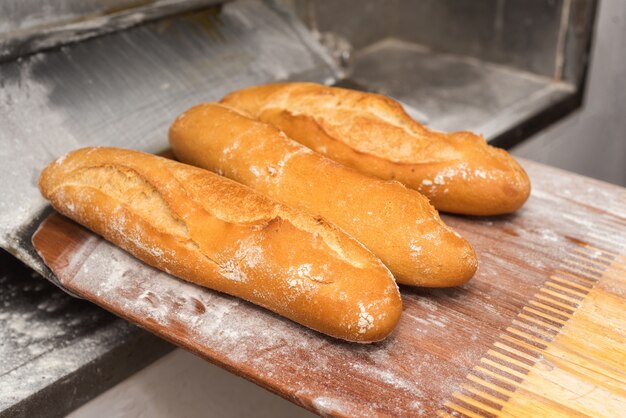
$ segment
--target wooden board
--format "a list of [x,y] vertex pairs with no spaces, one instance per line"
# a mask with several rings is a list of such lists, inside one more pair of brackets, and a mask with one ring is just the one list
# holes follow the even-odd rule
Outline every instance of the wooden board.
[[467,285],[453,289],[428,290],[403,287],[404,312],[397,330],[384,342],[371,345],[357,345],[334,340],[243,301],[184,282],[145,265],[59,214],[47,218],[32,238],[36,249],[66,288],[168,340],[319,414],[335,416],[575,416],[613,417],[626,414],[626,255],[626,189],[540,165],[523,161],[533,181],[533,193],[527,205],[515,215],[490,218],[445,217],[445,221],[469,239],[477,250],[480,266],[476,277]]

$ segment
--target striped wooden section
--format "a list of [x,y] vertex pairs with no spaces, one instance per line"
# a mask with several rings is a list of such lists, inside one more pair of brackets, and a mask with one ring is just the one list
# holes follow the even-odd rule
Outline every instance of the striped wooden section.
[[570,253],[555,272],[534,295],[467,376],[466,380],[438,412],[439,417],[614,417],[626,416],[626,329],[624,325],[626,285],[626,258],[623,244],[611,237],[612,228],[623,229],[624,223],[616,221],[602,226],[601,231],[593,234],[594,245],[578,241],[579,247]]

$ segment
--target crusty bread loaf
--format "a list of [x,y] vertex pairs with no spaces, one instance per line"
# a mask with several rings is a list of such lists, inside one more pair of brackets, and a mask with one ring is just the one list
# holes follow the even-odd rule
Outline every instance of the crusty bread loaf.
[[39,184],[42,193],[58,211],[82,224],[151,265],[191,282],[245,299],[323,333],[349,341],[369,342],[383,339],[394,329],[401,312],[401,299],[392,275],[382,263],[358,242],[324,220],[275,202],[242,185],[204,170],[148,154],[113,148],[92,148],[78,150],[50,164],[41,174]]
[[221,103],[244,110],[257,119],[273,124],[295,140],[332,159],[365,173],[384,179],[396,179],[409,187],[426,195],[437,209],[448,212],[475,215],[495,215],[513,212],[523,205],[530,193],[530,184],[528,176],[518,163],[505,151],[489,146],[482,137],[469,132],[442,133],[428,129],[412,119],[397,102],[381,95],[319,85],[312,83],[276,83],[237,91],[226,96]]
[[469,243],[445,225],[425,197],[395,181],[385,181],[368,176],[334,162],[290,139],[275,127],[249,118],[237,111],[215,103],[199,105],[187,111],[176,120],[170,129],[169,138],[174,154],[181,161],[215,171],[255,189],[290,206],[301,208],[321,215],[359,240],[386,264],[400,283],[419,286],[442,287],[459,285],[470,279],[476,270],[476,256]]

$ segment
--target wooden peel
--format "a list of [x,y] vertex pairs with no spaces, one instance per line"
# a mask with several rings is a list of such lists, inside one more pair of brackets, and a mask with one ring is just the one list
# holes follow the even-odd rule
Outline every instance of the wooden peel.
[[385,342],[365,346],[335,341],[248,303],[181,281],[146,265],[57,213],[48,217],[32,238],[36,249],[66,289],[296,403],[318,413],[336,416],[372,415],[431,416],[546,416],[567,415],[616,416],[626,410],[626,322],[623,315],[626,291],[626,189],[524,161],[535,188],[527,205],[515,215],[496,218],[445,217],[445,221],[469,239],[479,255],[480,267],[475,279],[461,288],[438,290],[401,288],[405,307],[398,329]]

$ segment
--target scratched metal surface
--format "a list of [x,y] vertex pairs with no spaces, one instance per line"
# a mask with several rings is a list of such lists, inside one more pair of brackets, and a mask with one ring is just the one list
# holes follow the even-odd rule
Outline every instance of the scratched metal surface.
[[38,0],[5,0],[0,3],[0,61],[7,61],[15,57],[60,45],[81,40],[137,25],[143,22],[174,14],[197,9],[230,0],[58,0],[53,3],[43,4]]
[[292,78],[332,82],[336,74],[335,67],[325,56],[321,48],[299,21],[274,2],[247,0],[225,4],[219,16],[213,10],[180,16],[62,47],[58,50],[35,54],[0,66],[0,165],[0,245],[39,272],[54,280],[33,251],[30,236],[46,212],[46,204],[39,194],[36,184],[38,173],[48,162],[70,150],[83,146],[110,145],[155,152],[165,149],[167,144],[167,128],[176,115],[198,102],[218,99],[231,90],[254,84]]
[[554,82],[551,78],[473,58],[435,52],[423,46],[392,38],[388,38],[369,46],[355,54],[352,79],[379,92],[393,97],[420,111],[430,127],[444,131],[467,130],[482,134],[489,140],[496,138],[504,132],[545,111],[558,102],[575,94],[577,89],[571,84]]

